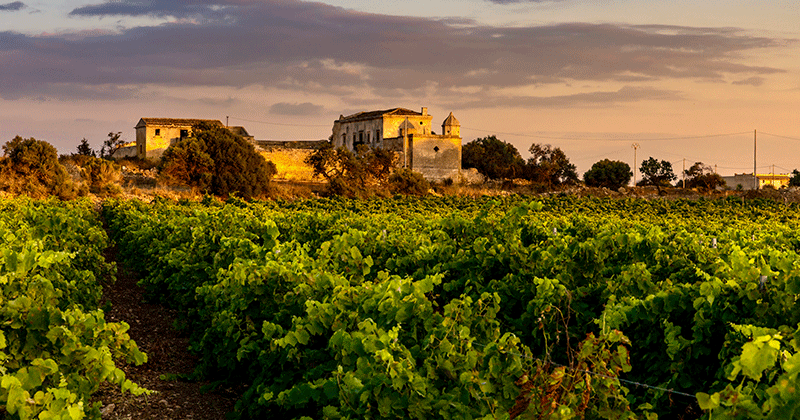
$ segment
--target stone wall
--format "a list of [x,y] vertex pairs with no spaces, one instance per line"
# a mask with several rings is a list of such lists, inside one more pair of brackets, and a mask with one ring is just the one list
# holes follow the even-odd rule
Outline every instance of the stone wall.
[[417,135],[412,138],[410,146],[411,150],[411,166],[413,170],[420,173],[428,180],[439,180],[457,177],[461,169],[461,138],[457,136],[443,136],[439,135],[421,136]]
[[313,178],[313,169],[304,163],[304,160],[326,141],[256,141],[259,153],[267,160],[273,162],[276,166],[277,172],[273,179],[280,180],[302,181],[306,182],[313,181],[321,181],[320,178]]

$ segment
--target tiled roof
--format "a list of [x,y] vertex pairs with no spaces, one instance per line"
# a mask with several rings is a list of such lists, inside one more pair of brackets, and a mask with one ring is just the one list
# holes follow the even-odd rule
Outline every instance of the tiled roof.
[[402,115],[413,116],[421,116],[422,113],[403,108],[391,108],[393,109],[373,111],[363,112],[350,115],[339,119],[338,122],[344,122],[373,119],[387,115],[397,115],[404,116]]
[[171,126],[192,126],[202,122],[220,126],[224,126],[219,120],[197,119],[189,119],[167,118],[141,118],[136,127],[148,125]]

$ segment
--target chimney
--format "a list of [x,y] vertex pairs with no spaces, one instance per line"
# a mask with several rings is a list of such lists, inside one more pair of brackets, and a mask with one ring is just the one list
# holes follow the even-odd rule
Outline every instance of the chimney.
[[428,108],[426,107],[422,107],[422,111],[421,112],[423,116],[427,116],[428,114]]

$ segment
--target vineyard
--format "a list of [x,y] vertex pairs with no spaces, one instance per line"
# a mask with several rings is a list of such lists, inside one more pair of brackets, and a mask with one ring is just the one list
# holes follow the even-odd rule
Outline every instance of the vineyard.
[[800,292],[800,207],[765,200],[614,200],[565,196],[534,200],[522,198],[396,198],[377,200],[320,199],[300,201],[241,202],[106,201],[97,215],[88,203],[1,201],[2,252],[0,336],[0,418],[99,418],[99,403],[89,403],[100,382],[111,382],[137,393],[147,392],[126,379],[114,362],[141,363],[147,359],[126,336],[126,324],[105,323],[99,308],[100,278],[113,277],[114,267],[101,257],[109,242],[100,220],[104,220],[125,264],[139,270],[147,297],[177,310],[200,362],[194,376],[241,391],[232,418],[366,418],[453,419],[794,418],[800,413],[797,386],[800,369],[800,309],[794,304]]

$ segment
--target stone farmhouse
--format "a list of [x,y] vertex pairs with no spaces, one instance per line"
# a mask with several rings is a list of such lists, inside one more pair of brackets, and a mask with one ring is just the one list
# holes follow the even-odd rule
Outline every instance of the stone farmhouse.
[[[180,139],[190,135],[193,125],[203,122],[221,127],[225,127],[221,121],[217,120],[191,119],[159,118],[141,118],[135,127],[136,133],[136,157],[143,158],[159,159],[165,150],[172,144]],[[226,127],[235,134],[241,136],[250,141],[254,141],[253,137],[249,135],[245,128],[240,126]]]
[[[309,181],[313,180],[313,169],[304,163],[305,158],[328,142],[332,143],[334,147],[342,147],[353,150],[360,145],[377,148],[384,148],[395,152],[398,158],[398,166],[410,168],[430,180],[439,180],[459,177],[461,170],[461,147],[460,124],[452,113],[443,121],[441,135],[433,131],[432,116],[428,114],[426,106],[418,112],[403,108],[362,112],[345,117],[341,115],[334,123],[330,140],[302,141],[283,141],[255,140],[244,127],[232,126],[227,129],[253,143],[265,158],[275,163],[278,171],[275,178],[288,180]],[[160,159],[165,150],[180,139],[190,136],[194,124],[203,123],[226,127],[220,120],[164,118],[141,118],[135,126],[136,140],[114,151],[114,158],[131,157]]]
[[397,153],[400,166],[409,168],[422,174],[426,179],[435,180],[457,177],[461,170],[461,146],[460,123],[451,112],[442,124],[441,134],[437,134],[433,131],[432,116],[428,114],[426,107],[422,107],[420,112],[402,108],[357,113],[346,117],[342,115],[334,122],[331,141],[335,147],[344,147],[352,151],[359,145],[388,149]]

